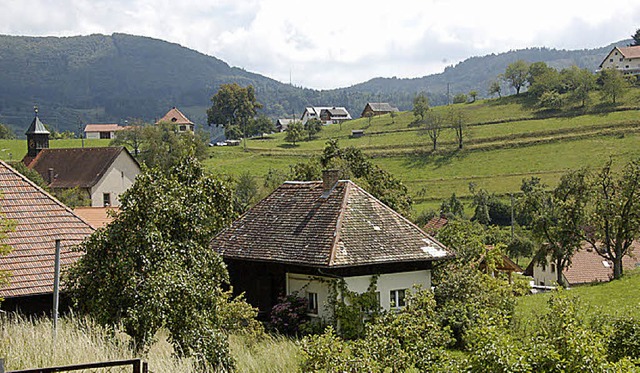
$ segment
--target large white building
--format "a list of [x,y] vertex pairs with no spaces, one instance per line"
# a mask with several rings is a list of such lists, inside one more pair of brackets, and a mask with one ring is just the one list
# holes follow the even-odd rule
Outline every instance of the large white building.
[[599,69],[605,69],[610,68],[619,70],[625,74],[640,74],[640,46],[631,46],[629,47],[614,47],[609,53],[599,66]]

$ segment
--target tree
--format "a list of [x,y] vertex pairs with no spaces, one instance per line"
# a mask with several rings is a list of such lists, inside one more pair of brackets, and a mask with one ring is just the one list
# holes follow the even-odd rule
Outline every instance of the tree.
[[293,143],[293,145],[302,140],[304,135],[304,131],[303,126],[301,122],[296,121],[289,124],[286,131],[285,141]]
[[542,108],[553,110],[560,110],[563,106],[563,98],[558,92],[554,91],[544,91],[540,96],[538,101],[538,105]]
[[262,108],[261,104],[257,102],[254,87],[250,85],[244,88],[236,83],[230,84],[222,84],[216,94],[211,97],[212,106],[207,111],[207,125],[215,124],[217,126],[222,125],[226,127],[238,126],[244,135],[245,141],[245,151],[246,149],[246,134],[251,121],[255,116],[258,109]]
[[640,238],[640,160],[634,160],[627,164],[619,175],[615,175],[612,169],[612,161],[608,162],[596,176],[593,184],[595,196],[592,200],[593,206],[588,224],[584,225],[582,231],[582,237],[602,257],[613,262],[614,278],[619,279],[623,273],[622,258],[631,253],[633,241]]
[[551,191],[547,191],[545,185],[540,183],[538,179],[533,179],[523,182],[521,189],[524,194],[519,204],[531,217],[531,232],[539,241],[540,247],[535,256],[534,260],[539,263],[546,264],[550,258],[556,267],[557,283],[566,287],[562,271],[571,264],[571,260],[575,252],[580,249],[582,240],[580,233],[580,228],[586,221],[586,205],[590,198],[589,187],[587,181],[588,173],[584,170],[570,172],[563,175],[557,187]]
[[499,98],[501,98],[501,94],[502,86],[499,80],[495,80],[491,82],[488,91],[489,95],[498,95]]
[[590,93],[595,87],[595,76],[587,69],[581,69],[574,65],[567,69],[563,69],[560,73],[564,90],[569,93],[569,100],[573,102],[580,102],[582,107],[586,106],[590,97]]
[[413,113],[417,121],[423,122],[426,116],[429,109],[429,101],[426,95],[422,92],[414,97],[413,102]]
[[398,115],[397,112],[393,111],[391,111],[390,114],[390,116],[392,120],[392,124],[395,124],[395,119]]
[[601,70],[599,74],[598,79],[600,83],[600,88],[603,99],[611,100],[611,103],[615,105],[617,98],[622,96],[628,84],[623,75],[619,70],[609,68]]
[[140,153],[141,144],[143,140],[143,128],[144,124],[141,120],[136,120],[130,125],[125,129],[119,131],[115,133],[115,137],[110,143],[111,146],[125,146],[132,150],[133,155],[137,157]]
[[164,170],[170,170],[184,158],[188,156],[192,156],[202,160],[207,153],[206,138],[206,134],[202,133],[194,133],[189,131],[179,132],[176,126],[171,123],[160,123],[155,125],[149,125],[135,126],[127,130],[122,130],[123,134],[118,133],[116,138],[111,144],[132,144],[138,147],[138,161],[145,164],[151,168],[158,167]]
[[228,305],[228,293],[223,292],[221,286],[228,283],[228,275],[221,257],[209,247],[209,240],[235,217],[232,192],[227,184],[205,174],[201,165],[193,158],[185,158],[168,172],[145,167],[130,189],[122,195],[120,210],[113,222],[103,229],[98,230],[80,245],[79,250],[85,254],[71,269],[66,283],[79,311],[92,315],[95,320],[104,325],[115,325],[121,323],[139,350],[148,346],[160,327],[166,328],[176,353],[205,360],[211,368],[226,370],[233,369],[226,332],[222,327],[231,323],[226,318],[234,307],[248,309],[245,303],[237,300]]
[[470,102],[475,102],[478,95],[478,91],[476,90],[471,90],[468,94],[472,101]]
[[323,128],[323,124],[322,123],[319,119],[315,118],[308,120],[304,125],[304,130],[307,132],[309,141],[311,141],[313,136],[320,132]]
[[632,36],[631,34],[631,36],[633,40],[630,46],[639,46],[640,44],[640,27],[639,30],[638,28]]
[[426,119],[424,120],[425,130],[432,142],[433,147],[432,150],[435,151],[437,150],[437,142],[442,130],[443,124],[443,120],[442,116],[438,113],[431,111],[429,111],[426,116]]
[[464,213],[464,206],[461,201],[457,198],[455,193],[453,193],[449,199],[442,202],[440,208],[440,214],[449,217],[453,217],[464,218],[465,214]]
[[468,97],[467,95],[463,93],[458,93],[460,94],[456,94],[453,99],[453,103],[456,104],[466,103],[468,101]]
[[240,174],[236,182],[234,195],[237,210],[241,213],[245,212],[256,200],[258,196],[258,191],[259,191],[257,182],[254,176],[247,171]]
[[559,72],[554,68],[547,66],[545,62],[535,62],[530,65],[527,77],[528,86],[528,92],[536,97],[540,97],[545,93],[556,92],[556,93],[560,92],[561,86],[561,81]]
[[516,94],[519,94],[522,87],[526,84],[529,70],[528,64],[523,60],[518,60],[508,65],[503,76],[506,82],[507,82],[516,90]]
[[8,126],[0,123],[0,139],[15,139],[15,134],[13,130]]
[[463,144],[464,136],[466,132],[466,118],[463,112],[458,108],[450,107],[448,115],[448,119],[450,126],[454,129],[458,145],[458,149],[463,149]]
[[271,119],[265,115],[261,114],[254,120],[252,126],[251,125],[253,134],[258,134],[262,139],[265,133],[272,133],[276,131],[275,125]]

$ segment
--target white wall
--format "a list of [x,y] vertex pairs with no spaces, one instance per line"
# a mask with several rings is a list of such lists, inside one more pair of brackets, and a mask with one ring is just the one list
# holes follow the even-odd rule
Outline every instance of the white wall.
[[120,205],[119,199],[120,195],[132,185],[136,176],[140,173],[140,169],[130,156],[123,151],[119,155],[105,174],[91,190],[91,207],[103,207],[103,193],[111,193],[111,206],[116,207]]
[[[539,263],[533,267],[533,276],[535,285],[546,286],[553,286],[557,285],[557,275],[555,265],[552,266],[550,262],[543,268]],[[553,266],[554,271],[551,270]]]
[[[410,291],[414,285],[420,285],[424,289],[429,289],[431,286],[431,274],[430,270],[415,271],[386,274],[380,275],[377,281],[377,289],[380,293],[380,302],[383,309],[388,311],[390,308],[390,291],[395,290],[406,289]],[[317,317],[328,319],[331,315],[328,308],[329,292],[329,284],[332,278],[289,273],[287,273],[287,294],[291,294],[297,291],[301,297],[305,297],[307,292],[313,292],[318,294],[318,313]],[[370,284],[372,275],[345,277],[344,279],[349,290],[359,293],[366,292]]]
[[614,48],[604,60],[602,64],[602,69],[609,68],[613,68],[618,69],[624,72],[634,70],[640,70],[640,58],[632,59],[625,58]]
[[98,132],[85,132],[86,136],[84,136],[88,139],[100,139],[100,133]]

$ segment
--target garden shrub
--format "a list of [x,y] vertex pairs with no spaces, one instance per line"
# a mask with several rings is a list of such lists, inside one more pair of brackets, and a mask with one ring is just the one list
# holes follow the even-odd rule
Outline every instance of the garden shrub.
[[308,302],[307,298],[299,297],[297,292],[292,293],[292,294],[280,297],[278,303],[271,309],[269,327],[283,334],[290,335],[298,335],[304,327],[309,321],[309,317],[307,314]]

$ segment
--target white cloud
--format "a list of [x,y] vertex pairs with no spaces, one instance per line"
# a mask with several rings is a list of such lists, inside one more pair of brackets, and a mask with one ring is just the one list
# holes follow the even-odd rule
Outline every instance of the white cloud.
[[357,1],[217,0],[213,1],[193,0],[172,1],[166,0],[57,0],[5,0],[0,15],[0,33],[19,35],[69,35],[122,32],[153,37],[178,43],[222,59],[231,64],[287,82],[291,70],[294,84],[319,88],[328,88],[351,85],[378,76],[416,77],[438,72],[445,66],[471,56],[536,46],[576,49],[602,46],[627,37],[635,31],[640,14],[640,4],[630,0],[622,0],[604,5],[600,2],[543,0],[526,4],[500,0],[472,1],[453,1],[435,0]]

